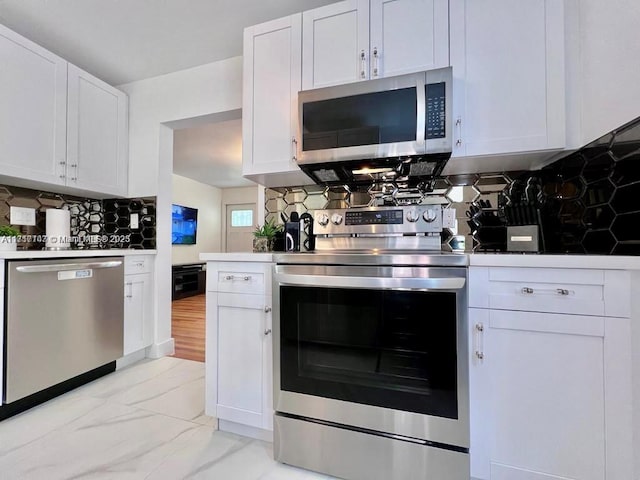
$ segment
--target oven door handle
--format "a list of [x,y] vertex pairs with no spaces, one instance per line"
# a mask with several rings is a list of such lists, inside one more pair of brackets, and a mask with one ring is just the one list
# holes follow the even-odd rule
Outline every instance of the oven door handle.
[[361,277],[339,276],[315,276],[284,274],[277,274],[277,280],[280,285],[297,286],[334,287],[373,289],[398,290],[458,290],[463,289],[467,280],[463,277],[409,278],[386,277]]

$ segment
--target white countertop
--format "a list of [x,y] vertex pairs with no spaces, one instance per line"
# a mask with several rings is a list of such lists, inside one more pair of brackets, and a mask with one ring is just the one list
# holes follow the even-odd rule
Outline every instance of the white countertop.
[[[616,270],[640,270],[640,256],[578,255],[558,255],[491,253],[469,253],[469,266],[496,266],[524,268],[528,267],[551,268],[603,269]],[[206,253],[200,254],[200,260],[205,261],[254,262],[273,262],[273,253],[262,253],[238,252],[236,253]]]
[[505,253],[499,254],[479,253],[469,254],[469,262],[470,266],[494,266],[515,267],[564,268],[587,269],[630,270],[636,270],[640,269],[640,257],[634,256],[590,255],[571,254],[560,255],[518,254],[509,254]]
[[233,253],[201,253],[199,257],[201,261],[213,261],[217,262],[221,261],[238,262],[261,262],[268,263],[273,262],[273,253],[263,253],[241,252],[237,252]]
[[106,250],[66,250],[54,251],[34,250],[12,251],[0,251],[0,259],[25,259],[36,258],[41,259],[54,258],[97,257],[117,256],[140,255],[154,255],[158,252],[154,250],[127,249],[110,249]]

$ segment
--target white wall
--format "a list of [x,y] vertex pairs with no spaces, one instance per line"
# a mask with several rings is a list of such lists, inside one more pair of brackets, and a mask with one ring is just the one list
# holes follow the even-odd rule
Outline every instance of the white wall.
[[172,180],[172,203],[190,207],[198,209],[198,217],[196,245],[172,245],[172,264],[191,263],[200,263],[199,254],[209,252],[221,252],[222,217],[224,216],[221,209],[222,190],[173,173]]
[[155,276],[156,315],[154,344],[147,352],[148,356],[155,357],[173,353],[174,346],[171,336],[171,225],[173,138],[172,127],[178,127],[181,121],[197,117],[221,114],[242,108],[242,57],[229,59],[120,86],[129,96],[129,193],[131,197],[157,195],[157,254]]

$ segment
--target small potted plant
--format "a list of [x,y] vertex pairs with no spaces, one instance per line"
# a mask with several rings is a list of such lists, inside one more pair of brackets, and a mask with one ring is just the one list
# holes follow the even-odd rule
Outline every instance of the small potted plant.
[[0,226],[0,251],[13,251],[17,250],[17,237],[21,234],[19,230],[15,228],[8,225],[3,225],[5,226]]
[[276,234],[282,230],[282,225],[276,225],[272,219],[267,221],[260,227],[256,227],[253,233],[254,237],[253,242],[253,249],[254,253],[269,252],[273,250],[273,244]]

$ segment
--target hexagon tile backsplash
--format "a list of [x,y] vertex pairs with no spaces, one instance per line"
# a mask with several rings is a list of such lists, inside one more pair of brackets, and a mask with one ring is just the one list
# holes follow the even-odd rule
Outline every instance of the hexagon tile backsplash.
[[458,230],[443,235],[443,243],[450,243],[451,234],[466,236],[466,250],[481,251],[504,251],[506,247],[506,225],[539,224],[545,253],[566,253],[640,255],[640,140],[640,117],[577,151],[538,171],[532,172],[509,172],[450,176],[437,179],[433,192],[425,193],[373,185],[365,191],[352,192],[346,187],[327,188],[318,186],[286,187],[266,190],[265,203],[266,218],[282,223],[295,211],[300,214],[308,210],[389,204],[393,205],[411,203],[439,203],[456,209]]
[[[40,249],[44,247],[44,241],[38,243],[38,237],[45,234],[46,208],[64,208],[71,211],[71,235],[77,240],[71,243],[71,247],[77,249],[98,249],[117,248],[154,249],[156,245],[156,235],[155,228],[156,222],[155,197],[135,199],[116,199],[98,200],[46,192],[11,186],[0,186],[0,225],[8,225],[10,220],[10,206],[34,208],[36,212],[36,226],[18,226],[23,235],[34,237],[32,242],[19,242],[19,249]],[[130,213],[138,213],[140,228],[136,230],[129,229]]]

